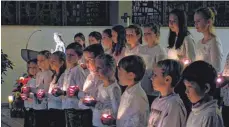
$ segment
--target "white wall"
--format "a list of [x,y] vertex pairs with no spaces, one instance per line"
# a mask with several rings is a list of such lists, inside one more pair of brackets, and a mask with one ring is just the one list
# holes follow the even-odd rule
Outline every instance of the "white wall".
[[[83,26],[1,26],[1,45],[4,53],[8,54],[8,55],[10,59],[14,64],[14,69],[7,72],[7,76],[3,76],[4,81],[5,81],[1,86],[1,91],[2,95],[1,98],[2,102],[7,102],[7,97],[11,92],[13,86],[17,77],[18,77],[24,72],[26,72],[26,63],[22,60],[21,55],[21,49],[25,48],[26,47],[26,43],[29,37],[33,31],[41,29],[43,31],[39,32],[38,32],[33,35],[30,40],[28,48],[31,49],[39,51],[42,50],[46,49],[50,50],[55,48],[55,44],[53,38],[53,33],[56,32],[62,33],[62,35],[63,39],[66,44],[73,42],[73,38],[76,33],[81,32],[87,37],[90,32],[95,30],[98,31],[102,32],[105,28],[111,28],[111,26],[104,27],[104,26],[100,27],[100,26],[93,27]],[[224,60],[225,62],[225,57],[228,52],[229,44],[229,28],[217,28],[216,31],[217,36],[221,39],[223,46],[224,56]],[[165,28],[161,28],[161,45],[166,46],[167,39],[168,35],[168,27],[163,27]],[[190,29],[191,32],[195,38],[195,40],[199,40],[202,36],[201,34],[197,33],[195,29],[191,28]]]

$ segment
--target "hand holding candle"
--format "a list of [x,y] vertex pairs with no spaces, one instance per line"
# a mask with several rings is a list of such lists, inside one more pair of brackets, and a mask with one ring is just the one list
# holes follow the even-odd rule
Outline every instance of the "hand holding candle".
[[104,115],[103,113],[101,117],[101,121],[104,125],[108,125],[109,126],[114,124],[115,122],[115,121],[114,117],[110,114],[108,114],[104,113]]
[[189,65],[191,62],[191,60],[187,58],[184,58],[182,61],[185,66]]
[[63,95],[63,91],[58,87],[54,87],[56,88],[53,88],[51,92],[53,96],[57,97]]
[[78,96],[79,89],[80,88],[76,85],[72,86],[69,86],[68,91],[69,92],[67,92],[69,97]]
[[37,97],[40,101],[41,100],[45,97],[45,90],[43,89],[39,89],[37,92]]
[[216,81],[217,85],[219,86],[224,82],[224,78],[223,78],[222,74],[218,74]]
[[90,96],[85,96],[83,99],[83,104],[87,106],[93,106],[94,107],[96,103],[96,99],[95,101],[94,97]]

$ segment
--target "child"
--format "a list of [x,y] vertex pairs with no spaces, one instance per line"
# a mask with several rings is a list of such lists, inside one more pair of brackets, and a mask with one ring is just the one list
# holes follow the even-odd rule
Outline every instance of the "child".
[[[37,57],[37,61],[38,65],[41,70],[41,71],[37,73],[36,78],[36,84],[35,97],[33,106],[35,111],[34,110],[35,118],[35,127],[43,127],[48,126],[48,112],[47,101],[48,97],[47,95],[49,87],[50,84],[52,80],[52,76],[53,74],[51,70],[50,71],[49,60],[51,54],[49,51],[45,50],[40,52],[39,53]],[[45,96],[42,98],[38,98],[39,93],[38,95],[40,89],[43,89],[45,93]]]
[[50,85],[49,90],[48,108],[49,110],[49,126],[52,127],[64,127],[65,125],[65,117],[64,112],[62,109],[62,100],[60,96],[58,97],[54,97],[56,96],[52,95],[52,90],[57,87],[60,88],[62,87],[64,78],[64,72],[66,68],[66,60],[65,53],[64,53],[60,51],[57,51],[53,53],[50,58],[50,64],[51,68],[54,72],[53,79]]
[[184,82],[186,89],[186,93],[188,97],[192,104],[192,111],[190,114],[188,118],[186,127],[223,127],[223,122],[221,114],[218,108],[217,102],[218,101],[213,99],[214,91],[215,93],[216,83],[216,79],[217,75],[216,71],[213,66],[206,62],[202,61],[196,61],[191,64],[184,69],[182,76],[182,81]]
[[75,34],[74,38],[74,42],[79,43],[83,48],[84,49],[86,47],[85,42],[85,35],[84,37],[83,33],[79,33]]
[[197,10],[196,11],[194,17],[195,26],[197,30],[197,32],[203,33],[204,37],[197,43],[197,53],[196,60],[202,60],[207,62],[211,64],[215,68],[217,72],[221,72],[222,66],[223,53],[222,49],[222,45],[220,40],[216,35],[214,31],[214,27],[215,17],[217,13],[215,9],[214,8],[204,7],[205,8],[200,8]]
[[141,82],[142,86],[142,87],[145,91],[148,97],[150,106],[153,100],[154,99],[160,94],[152,88],[152,83],[150,79],[152,75],[152,73],[153,65],[157,63],[158,61],[163,60],[167,58],[167,55],[164,48],[161,47],[159,43],[160,39],[160,26],[153,23],[151,24],[144,25],[144,39],[147,44],[148,45],[141,46],[139,49],[139,55],[142,56],[146,64],[146,72]]
[[[23,111],[25,111],[24,122],[24,127],[29,127],[33,126],[34,115],[33,112],[34,108],[33,110],[33,101],[31,96],[28,100],[24,100],[24,106],[26,110]],[[34,60],[29,60],[27,63],[27,70],[30,78],[31,78],[26,85],[27,86],[31,88],[36,88],[36,82],[35,78],[37,73],[39,70],[38,66],[37,65],[37,59],[32,59]]]
[[120,105],[118,111],[116,123],[117,127],[146,127],[149,113],[149,105],[147,97],[145,93],[140,84],[140,82],[145,73],[145,69],[146,67],[142,58],[138,56],[133,55],[125,57],[121,59],[118,65],[118,76],[120,84],[123,85],[128,86],[121,97]]
[[[84,49],[83,54],[85,61],[87,67],[90,72],[85,81],[83,87],[83,95],[79,98],[83,98],[85,94],[86,95],[89,95],[93,97],[97,97],[98,90],[98,86],[101,85],[101,82],[95,74],[96,70],[95,63],[95,58],[99,55],[104,53],[103,47],[99,44],[92,44]],[[84,110],[84,115],[88,117],[85,117],[85,121],[87,121],[87,125],[90,126],[88,125],[92,126],[92,112],[90,108],[89,107],[85,107],[80,101],[79,103],[79,107],[86,110]]]
[[141,26],[135,25],[131,25],[127,27],[126,30],[126,38],[128,46],[127,47],[125,51],[125,56],[134,55],[138,55],[139,51],[139,47],[141,46],[142,42],[142,31],[140,27]]
[[119,105],[121,94],[121,90],[118,84],[115,79],[115,75],[116,65],[115,61],[113,57],[107,54],[103,54],[96,57],[95,64],[96,62],[96,75],[97,75],[99,79],[103,81],[102,85],[99,85],[98,88],[98,93],[96,99],[97,102],[94,108],[92,108],[93,110],[93,126],[101,127],[104,126],[101,122],[101,120],[100,119],[103,113],[107,113],[111,114],[115,119],[117,117],[117,113]]
[[65,111],[66,121],[67,127],[74,127],[81,126],[83,125],[85,121],[82,121],[82,115],[83,117],[82,110],[78,107],[78,103],[79,101],[77,97],[78,96],[70,96],[68,95],[69,91],[69,86],[73,86],[77,85],[81,91],[83,89],[83,85],[86,78],[86,77],[83,70],[78,63],[78,61],[82,56],[83,53],[81,44],[76,43],[72,43],[68,45],[66,49],[66,60],[67,68],[65,71],[64,76],[64,80],[62,90],[67,92],[67,95],[64,96],[62,100],[62,107]]
[[174,88],[178,81],[179,81],[182,69],[182,65],[178,62],[174,60],[172,60],[166,59],[168,60],[159,61],[153,70],[152,82],[154,89],[160,92],[160,96],[154,100],[151,106],[151,112],[148,123],[148,127],[185,127],[186,122],[187,114],[185,107],[179,95],[174,93]]
[[89,36],[89,45],[96,44],[100,44],[101,42],[102,36],[100,32],[94,31],[90,33]]
[[112,54],[112,49],[113,43],[112,38],[111,29],[105,29],[102,34],[102,43],[104,47],[105,53],[110,54]]

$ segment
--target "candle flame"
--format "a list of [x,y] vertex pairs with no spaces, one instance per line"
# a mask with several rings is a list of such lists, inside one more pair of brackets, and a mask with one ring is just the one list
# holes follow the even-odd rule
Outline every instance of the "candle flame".
[[10,103],[13,102],[14,99],[12,95],[10,95],[9,97],[8,95],[8,100]]

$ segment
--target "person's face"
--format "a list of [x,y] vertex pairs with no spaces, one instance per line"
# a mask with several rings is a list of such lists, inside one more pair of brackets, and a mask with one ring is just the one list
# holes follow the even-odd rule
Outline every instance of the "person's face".
[[186,80],[184,80],[185,88],[186,86],[186,91],[185,92],[189,100],[193,103],[195,103],[199,101],[202,97],[199,95],[198,94],[197,90],[200,90],[200,87],[194,82],[190,82]]
[[112,39],[114,43],[117,43],[118,35],[118,33],[116,31],[112,30]]
[[66,52],[66,62],[68,67],[74,67],[78,62],[78,61],[80,58],[76,52],[72,49],[67,49]]
[[41,69],[48,69],[49,67],[49,59],[48,59],[43,55],[38,55],[37,58],[38,67]]
[[144,39],[147,44],[151,44],[155,43],[158,38],[156,34],[150,29],[152,28],[146,27],[144,29]]
[[126,29],[126,39],[128,44],[132,45],[136,45],[137,44],[140,37],[141,36],[137,35],[134,29],[128,29],[130,28]]
[[165,77],[163,75],[163,70],[160,68],[156,66],[154,66],[153,70],[153,74],[151,78],[152,84],[154,89],[158,91],[163,91],[165,87],[165,83],[166,85],[165,81]]
[[206,21],[202,16],[201,14],[197,13],[195,13],[194,16],[195,27],[197,31],[197,32],[201,32],[202,33],[208,30],[209,25],[208,21],[207,23]]
[[85,43],[80,37],[76,37],[75,39],[74,37],[74,41],[80,43],[82,47]]
[[99,44],[99,43],[98,39],[97,41],[95,37],[89,36],[89,43],[90,45],[95,44]]
[[106,33],[102,33],[102,41],[103,45],[107,48],[111,48],[112,44],[112,40]]
[[178,18],[176,15],[172,14],[170,14],[169,17],[169,27],[171,30],[171,31],[175,32],[179,32],[179,28],[178,23],[179,23]]
[[85,59],[85,63],[87,67],[89,70],[89,71],[94,72],[96,71],[95,61],[94,54],[90,52],[87,52],[87,51],[83,53],[83,55]]
[[128,72],[124,69],[122,67],[118,67],[118,76],[120,85],[125,86],[132,85],[130,84],[134,82],[135,75],[133,74],[135,73],[129,72]]
[[55,55],[51,55],[50,59],[50,63],[51,69],[57,71],[55,70],[59,70],[59,69],[64,63],[64,62],[59,60],[59,57]]
[[107,80],[108,78],[105,74],[109,73],[108,72],[106,66],[104,66],[104,64],[102,60],[98,59],[96,59],[95,62],[96,70],[96,74],[99,78],[101,80]]
[[29,75],[35,76],[36,74],[39,70],[38,65],[36,63],[30,62],[30,64],[28,64],[28,71]]

